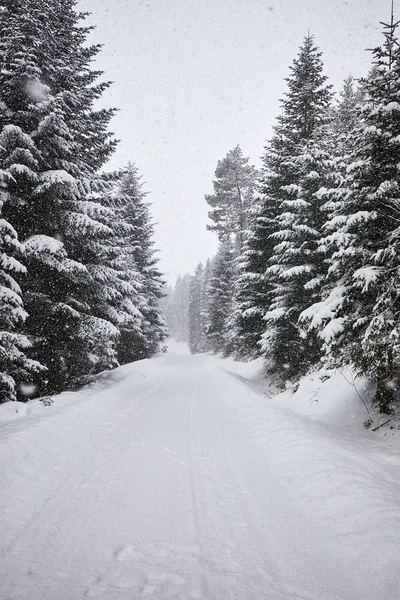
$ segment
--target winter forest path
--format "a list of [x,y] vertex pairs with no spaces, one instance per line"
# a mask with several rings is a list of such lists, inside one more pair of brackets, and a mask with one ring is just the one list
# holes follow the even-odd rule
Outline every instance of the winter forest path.
[[[7,484],[0,489],[0,600],[73,600],[98,597],[107,600],[175,599],[185,600],[396,600],[399,588],[399,489],[390,464],[380,470],[375,455],[365,456],[351,440],[339,440],[266,399],[224,370],[223,363],[213,356],[188,356],[171,353],[121,368],[103,387],[79,392],[74,400],[45,416],[0,423],[0,465]],[[380,535],[386,535],[387,552],[376,554]],[[383,531],[382,524],[390,517],[392,525]]]

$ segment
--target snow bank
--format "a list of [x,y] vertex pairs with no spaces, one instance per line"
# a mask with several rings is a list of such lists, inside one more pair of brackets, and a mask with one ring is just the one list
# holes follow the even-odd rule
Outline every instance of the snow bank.
[[[374,391],[373,386],[364,378],[355,378],[349,370],[339,371],[327,371],[323,369],[303,377],[298,384],[293,386],[287,383],[284,389],[279,389],[265,374],[264,360],[260,358],[247,362],[239,362],[232,359],[220,359],[222,369],[234,376],[248,385],[251,389],[275,404],[286,408],[309,421],[317,422],[335,432],[345,432],[353,435],[375,439],[380,438],[385,438],[389,448],[400,448],[400,432],[395,420],[391,420],[382,428],[378,427],[388,421],[388,416],[378,414],[371,406],[372,398]],[[368,432],[364,427],[370,416],[374,420]],[[374,431],[375,426],[380,429]]]
[[16,419],[20,417],[24,417],[29,415],[31,411],[31,405],[27,403],[17,402],[7,402],[0,405],[0,422],[5,421]]
[[365,380],[354,380],[350,372],[335,372],[328,377],[324,371],[319,371],[301,379],[298,386],[290,388],[275,396],[274,400],[282,405],[292,409],[296,413],[321,422],[348,430],[347,429],[352,426],[362,430],[363,423],[368,419],[368,414],[360,396],[369,404],[371,391],[370,387]]

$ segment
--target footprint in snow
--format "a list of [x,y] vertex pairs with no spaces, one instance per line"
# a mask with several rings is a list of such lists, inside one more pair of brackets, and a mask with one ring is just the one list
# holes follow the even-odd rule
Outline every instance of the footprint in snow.
[[139,561],[145,558],[143,553],[135,549],[134,545],[127,544],[121,546],[115,550],[114,555],[115,559],[119,561]]
[[85,592],[84,596],[90,598],[94,598],[99,596],[103,594],[107,590],[109,586],[105,579],[101,578],[103,577],[99,577],[95,579],[93,583],[89,585],[89,586]]
[[157,586],[152,584],[147,584],[145,583],[141,589],[140,592],[142,598],[147,597],[152,595],[156,592],[157,588]]
[[166,600],[176,598],[179,593],[181,587],[185,585],[186,579],[178,574],[161,571],[152,571],[147,574],[146,580],[140,592],[142,598],[149,597],[155,594],[158,599]]

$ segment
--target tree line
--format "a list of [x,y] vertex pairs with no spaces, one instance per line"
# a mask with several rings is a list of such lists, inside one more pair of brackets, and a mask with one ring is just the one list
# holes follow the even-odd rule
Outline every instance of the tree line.
[[271,138],[266,144],[260,173],[251,167],[238,145],[218,163],[213,194],[206,196],[212,228],[218,236],[220,245],[217,255],[205,267],[199,264],[192,279],[189,302],[189,339],[192,352],[214,351],[243,358],[264,357],[269,373],[282,382],[293,380],[322,365],[328,368],[350,367],[356,374],[365,376],[376,383],[376,401],[381,412],[389,412],[393,405],[400,358],[400,251],[400,46],[396,35],[397,25],[392,18],[389,24],[383,23],[383,44],[372,51],[372,64],[368,76],[358,81],[349,76],[336,100],[323,69],[322,55],[311,34],[305,38],[286,78],[287,87]]
[[116,141],[108,128],[115,109],[96,109],[96,103],[110,84],[101,80],[102,73],[90,67],[101,47],[86,42],[90,28],[85,25],[85,15],[77,11],[75,0],[1,0],[0,5],[0,327],[0,402],[61,391],[84,376],[152,355],[165,337],[165,328],[158,306],[163,284],[152,242],[153,229],[149,208],[137,168],[132,163],[114,173],[104,173],[102,169],[116,148]]

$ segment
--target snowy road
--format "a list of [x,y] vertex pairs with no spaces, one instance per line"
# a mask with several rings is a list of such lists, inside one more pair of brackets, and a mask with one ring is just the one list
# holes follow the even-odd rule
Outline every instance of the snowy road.
[[66,395],[60,407],[0,424],[0,475],[4,483],[0,491],[0,600],[70,600],[99,597],[105,600],[173,599],[234,600],[397,600],[400,596],[400,528],[399,463],[346,438],[337,439],[325,429],[267,401],[223,368],[223,363],[214,357],[170,354],[118,369],[113,381],[97,389]]

